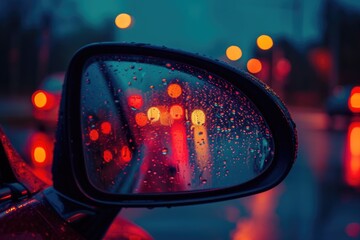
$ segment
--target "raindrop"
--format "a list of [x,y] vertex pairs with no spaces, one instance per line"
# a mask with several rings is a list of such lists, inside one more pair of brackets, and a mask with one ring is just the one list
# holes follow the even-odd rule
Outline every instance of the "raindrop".
[[168,149],[167,148],[163,148],[162,150],[162,154],[165,155],[167,155],[168,151]]
[[133,80],[137,80],[137,77],[135,76],[134,75]]
[[206,178],[205,180],[204,178],[201,182],[203,183],[201,184],[206,184],[207,182]]
[[87,85],[88,84],[92,83],[91,82],[91,81],[88,77],[86,80]]

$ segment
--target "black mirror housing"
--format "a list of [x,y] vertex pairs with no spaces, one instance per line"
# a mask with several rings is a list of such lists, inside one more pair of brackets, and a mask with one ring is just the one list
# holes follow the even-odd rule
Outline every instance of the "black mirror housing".
[[[283,180],[289,172],[296,158],[297,150],[297,137],[295,125],[289,113],[283,103],[269,87],[251,75],[235,69],[218,61],[211,60],[202,56],[161,47],[139,44],[98,43],[85,46],[76,53],[70,63],[65,80],[59,117],[55,148],[53,168],[53,177],[54,187],[58,192],[67,197],[91,205],[127,207],[148,207],[185,205],[199,203],[204,203],[243,197],[265,191],[275,186]],[[189,191],[136,194],[130,193],[114,193],[103,191],[92,184],[87,173],[83,148],[83,138],[81,120],[81,114],[83,110],[81,104],[81,78],[88,60],[100,55],[134,56],[139,59],[147,59],[158,58],[181,64],[185,64],[220,77],[228,84],[244,94],[256,107],[272,133],[274,147],[272,160],[267,168],[257,176],[250,180],[236,185],[218,188]]]

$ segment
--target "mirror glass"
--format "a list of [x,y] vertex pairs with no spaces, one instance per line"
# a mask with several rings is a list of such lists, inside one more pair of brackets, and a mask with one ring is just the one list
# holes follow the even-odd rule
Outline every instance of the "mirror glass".
[[83,69],[81,88],[81,121],[83,144],[83,151],[88,179],[93,186],[103,192],[115,194],[139,194],[165,192],[179,192],[217,189],[238,185],[253,179],[259,175],[270,165],[274,155],[274,145],[272,134],[258,109],[239,89],[220,77],[208,71],[190,65],[150,56],[124,55],[103,55],[90,58]]

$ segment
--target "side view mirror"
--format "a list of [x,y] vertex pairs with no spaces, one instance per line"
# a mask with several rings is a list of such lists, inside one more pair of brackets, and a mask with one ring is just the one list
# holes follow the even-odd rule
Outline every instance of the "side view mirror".
[[124,44],[105,43],[88,45],[77,52],[70,63],[64,85],[60,114],[53,170],[54,189],[63,195],[76,200],[94,205],[125,207],[146,207],[182,205],[223,200],[246,196],[267,190],[275,186],[283,180],[290,170],[295,160],[297,151],[297,137],[294,123],[281,100],[264,84],[250,75],[201,56],[165,48],[139,44]]

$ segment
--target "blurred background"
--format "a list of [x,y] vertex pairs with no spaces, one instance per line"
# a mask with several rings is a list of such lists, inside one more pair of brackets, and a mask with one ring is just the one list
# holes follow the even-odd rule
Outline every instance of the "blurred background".
[[206,55],[253,74],[272,87],[288,106],[298,126],[299,138],[299,153],[297,162],[287,179],[273,190],[247,198],[219,203],[169,209],[125,209],[119,215],[137,223],[157,239],[277,239],[360,239],[360,119],[360,71],[358,65],[360,61],[360,0],[257,0],[220,1],[212,0],[184,1],[72,0],[1,0],[0,6],[0,123],[16,148],[42,179],[51,185],[51,166],[53,142],[62,83],[68,62],[75,51],[85,44],[98,41],[139,42],[165,46]]

